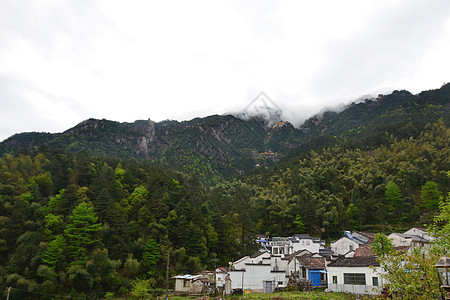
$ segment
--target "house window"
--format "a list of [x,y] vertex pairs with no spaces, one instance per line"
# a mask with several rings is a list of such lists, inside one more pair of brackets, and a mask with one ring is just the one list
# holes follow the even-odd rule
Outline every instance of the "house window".
[[278,248],[273,248],[273,254],[278,254]]
[[279,285],[283,285],[283,281],[278,281],[278,285],[281,286]]
[[337,276],[333,276],[332,279],[333,284],[337,284],[338,283],[337,280]]
[[353,245],[349,245],[349,251],[353,251]]
[[188,280],[184,280],[184,282],[183,286],[185,287],[189,287],[190,285],[190,281]]
[[365,274],[363,273],[344,273],[344,284],[357,285],[366,285]]
[[378,282],[378,277],[372,277],[372,285],[374,286],[378,286],[379,285]]

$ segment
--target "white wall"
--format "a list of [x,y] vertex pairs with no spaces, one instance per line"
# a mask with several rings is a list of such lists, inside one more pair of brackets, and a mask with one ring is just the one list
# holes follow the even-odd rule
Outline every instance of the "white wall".
[[256,293],[263,293],[263,281],[275,281],[274,288],[278,286],[280,281],[282,286],[286,286],[288,280],[286,277],[286,272],[284,270],[280,270],[280,272],[272,272],[272,267],[268,264],[249,264],[245,266],[245,271],[241,271],[233,270],[229,271],[231,282],[231,289],[239,289],[243,288],[245,290],[249,289]]
[[309,239],[300,239],[298,242],[294,243],[292,243],[293,248],[293,252],[299,251],[300,250],[304,250],[304,249],[309,251],[312,253],[319,253],[319,249],[324,248],[320,246],[320,243],[314,243],[313,240]]
[[[383,281],[382,277],[378,274],[379,268],[373,270],[369,267],[331,267],[327,267],[328,277],[328,290],[335,292],[347,292],[355,294],[380,294],[381,290],[383,286]],[[344,273],[364,273],[366,280],[366,285],[344,285]],[[378,277],[378,286],[373,286],[372,284],[373,282],[372,277]],[[337,276],[337,284],[333,284],[333,276]]]
[[[349,251],[357,249],[359,246],[359,244],[353,241],[346,237],[342,237],[342,238],[331,244],[331,250],[337,255],[343,255],[349,252]],[[350,247],[351,245],[353,248],[352,250]]]
[[396,234],[397,233],[392,233],[387,237],[390,239],[391,239],[394,246],[411,246],[411,238],[407,239]]
[[429,241],[433,241],[434,239],[433,237],[429,236],[427,232],[421,230],[416,228],[412,228],[405,232],[405,234],[411,235],[415,235],[420,237]]
[[250,257],[248,256],[246,256],[234,262],[233,263],[232,268],[236,269],[237,270],[244,269],[245,267],[245,263],[249,261],[250,259]]

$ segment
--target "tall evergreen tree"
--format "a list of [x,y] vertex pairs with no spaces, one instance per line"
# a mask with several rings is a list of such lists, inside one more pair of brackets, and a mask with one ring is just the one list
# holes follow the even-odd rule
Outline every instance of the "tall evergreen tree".
[[83,202],[73,209],[72,214],[69,218],[69,223],[64,231],[67,238],[67,253],[69,257],[74,260],[71,264],[78,264],[76,263],[84,264],[87,259],[88,246],[89,247],[100,240],[96,233],[100,231],[102,225],[97,222],[98,218],[95,213],[94,208]]

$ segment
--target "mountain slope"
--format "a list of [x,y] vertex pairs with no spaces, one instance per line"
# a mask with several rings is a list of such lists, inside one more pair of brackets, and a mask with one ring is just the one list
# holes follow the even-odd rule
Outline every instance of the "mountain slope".
[[[36,133],[24,133],[12,136],[1,144],[0,149],[1,153],[24,151],[23,149],[43,146],[68,150],[74,152],[85,150],[93,156],[110,156],[126,159],[134,158],[148,160],[186,172],[195,174],[208,183],[216,183],[222,178],[244,173],[254,167],[256,162],[262,165],[273,163],[279,157],[297,145],[300,137],[300,131],[288,123],[272,128],[267,125],[265,121],[254,118],[245,120],[229,115],[220,116],[215,115],[203,118],[198,118],[185,122],[171,121],[154,122],[140,120],[133,123],[122,123],[105,120],[89,119],[60,134]],[[261,153],[275,153],[272,155],[266,155]],[[287,137],[283,142],[279,140]]]
[[224,178],[247,173],[256,166],[271,166],[282,158],[290,159],[324,147],[338,145],[348,148],[372,149],[386,143],[391,135],[401,138],[416,137],[424,129],[426,124],[441,119],[448,125],[450,121],[450,83],[436,90],[427,91],[414,95],[406,91],[395,91],[391,94],[350,104],[341,112],[326,111],[309,119],[298,129],[288,122],[280,122],[273,125],[273,118],[268,121],[267,116],[252,115],[246,118],[229,115],[215,115],[181,122],[175,121],[154,122],[150,120],[139,120],[132,123],[122,123],[106,120],[89,119],[62,133],[55,134],[43,133],[23,133],[15,135],[0,143],[0,153],[23,153],[42,146],[67,150],[74,152],[85,150],[91,155],[117,157],[123,159],[143,159],[195,175],[208,184],[214,184]]

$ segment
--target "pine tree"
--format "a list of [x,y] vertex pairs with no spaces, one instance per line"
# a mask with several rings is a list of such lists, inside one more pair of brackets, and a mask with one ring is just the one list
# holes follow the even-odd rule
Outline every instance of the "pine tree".
[[88,247],[99,241],[95,234],[100,231],[102,227],[101,223],[97,223],[98,218],[94,212],[94,208],[87,205],[87,203],[83,202],[73,209],[72,214],[69,218],[69,223],[64,231],[68,241],[67,253],[70,259],[71,258],[75,260],[71,264],[78,263],[84,264],[86,262],[87,258]]
[[54,270],[57,266],[64,257],[66,244],[63,236],[61,235],[57,235],[54,240],[51,241],[42,256],[42,262],[46,264],[52,269]]
[[157,240],[151,239],[144,245],[142,256],[143,263],[148,269],[148,273],[149,275],[153,275],[156,269],[156,265],[157,263],[160,259],[161,258],[159,246],[156,241]]

